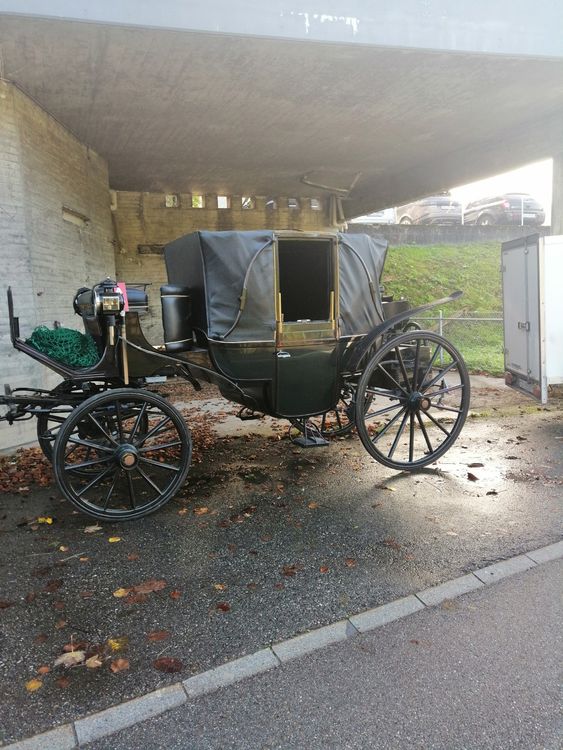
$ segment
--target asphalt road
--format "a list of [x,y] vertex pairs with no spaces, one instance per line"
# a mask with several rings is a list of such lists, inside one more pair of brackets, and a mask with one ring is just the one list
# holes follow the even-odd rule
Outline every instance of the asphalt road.
[[[94,522],[73,512],[51,487],[22,497],[6,494],[0,498],[0,599],[14,604],[0,611],[0,681],[3,742],[13,741],[177,681],[296,634],[442,582],[489,563],[557,541],[561,536],[563,422],[560,411],[544,411],[506,417],[469,420],[458,442],[436,467],[415,475],[397,474],[370,461],[356,438],[336,441],[327,448],[302,451],[281,440],[250,436],[220,440],[193,469],[184,495],[155,515],[132,524],[112,524],[91,535],[83,531]],[[104,656],[128,658],[129,669],[113,674],[107,661],[98,670],[79,667],[65,671],[53,665],[65,644],[80,642],[106,644]],[[150,580],[164,581],[164,588],[131,605],[113,595],[114,591]],[[170,675],[155,669],[154,662],[159,655],[180,660],[181,671]],[[41,666],[51,667],[34,693],[25,688]],[[125,638],[122,651],[108,653],[107,640]],[[151,641],[150,632],[167,630],[165,640]],[[52,525],[32,523],[38,517],[53,517]]]
[[563,561],[559,560],[396,622],[212,694],[87,746],[91,750],[220,750],[324,750],[331,748],[358,750],[458,750],[559,750],[563,742],[560,692],[563,660],[562,599]]

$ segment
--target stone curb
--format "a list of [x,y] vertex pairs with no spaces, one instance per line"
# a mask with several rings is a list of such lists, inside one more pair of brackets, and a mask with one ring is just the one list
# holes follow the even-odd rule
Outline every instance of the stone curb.
[[183,686],[189,697],[196,697],[229,685],[279,666],[279,662],[272,650],[268,648],[227,663],[203,673],[197,675],[184,681]]
[[485,584],[489,584],[501,579],[519,572],[523,572],[537,565],[530,557],[524,554],[494,564],[474,571],[474,575]]
[[350,617],[349,620],[357,630],[361,633],[374,629],[391,622],[424,609],[424,605],[415,595],[411,595]]
[[154,691],[140,697],[115,706],[78,720],[74,723],[79,746],[126,728],[185,703],[187,699],[186,693],[178,682],[177,684]]
[[425,606],[434,606],[442,602],[447,599],[452,599],[469,592],[484,586],[485,584],[472,573],[455,579],[425,590],[416,594],[417,598],[421,600]]
[[146,720],[185,703],[189,700],[277,667],[284,663],[317,650],[438,604],[446,599],[452,599],[515,574],[563,557],[563,540],[474,571],[468,574],[337,622],[277,643],[272,646],[219,666],[179,683],[158,690],[48,731],[9,745],[2,745],[3,750],[70,750]]
[[358,630],[353,626],[349,620],[343,620],[308,632],[273,645],[272,650],[282,663],[295,659],[319,649],[344,640],[350,637],[358,634]]
[[77,742],[75,733],[72,724],[65,724],[48,731],[9,745],[5,749],[16,750],[71,750],[77,747]]
[[557,559],[563,557],[563,539],[562,541],[552,544],[526,554],[526,556],[533,560],[535,563],[539,564]]

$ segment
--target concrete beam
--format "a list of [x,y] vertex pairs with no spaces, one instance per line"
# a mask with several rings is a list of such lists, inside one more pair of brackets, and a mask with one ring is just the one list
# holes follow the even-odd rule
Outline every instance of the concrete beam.
[[553,176],[552,199],[551,226],[553,235],[563,235],[563,151],[553,157]]
[[0,0],[0,13],[55,19],[62,19],[128,26],[309,41],[372,45],[376,46],[526,56],[563,57],[563,5],[557,0],[543,0],[532,7],[527,0],[474,0],[470,3],[457,3],[440,0],[396,0],[392,3],[375,4],[370,0],[297,0],[291,3],[265,3],[258,0],[248,0],[242,5],[231,0],[209,0],[204,3],[175,0],[157,4],[149,0],[100,0],[88,3],[77,3],[73,0]]

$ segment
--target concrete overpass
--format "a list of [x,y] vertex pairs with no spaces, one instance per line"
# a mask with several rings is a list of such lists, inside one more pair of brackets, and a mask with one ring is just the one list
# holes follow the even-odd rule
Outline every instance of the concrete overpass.
[[541,0],[533,6],[521,0],[476,0],[470,4],[430,0],[396,0],[392,5],[364,0],[283,3],[171,0],[165,4],[134,0],[78,4],[72,0],[0,0],[0,43],[3,78],[13,82],[108,162],[110,187],[119,190],[306,196],[318,195],[320,184],[343,196],[345,214],[350,217],[563,152],[563,5],[556,0]]

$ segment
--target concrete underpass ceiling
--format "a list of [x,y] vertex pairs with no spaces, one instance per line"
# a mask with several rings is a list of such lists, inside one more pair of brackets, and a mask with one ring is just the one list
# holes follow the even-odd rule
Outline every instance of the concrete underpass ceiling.
[[0,37],[3,77],[16,83],[50,113],[107,160],[113,189],[130,190],[256,195],[319,196],[323,191],[304,185],[300,178],[308,172],[314,181],[345,187],[356,173],[361,173],[344,207],[348,217],[392,205],[563,151],[563,60],[392,49],[378,47],[253,38],[0,16]]

